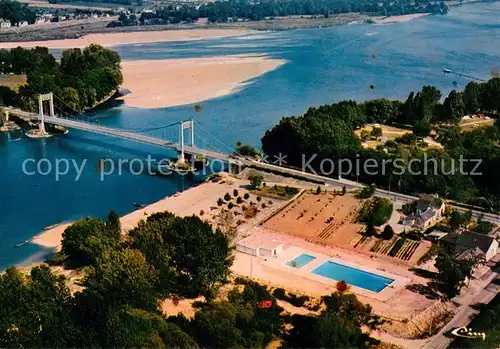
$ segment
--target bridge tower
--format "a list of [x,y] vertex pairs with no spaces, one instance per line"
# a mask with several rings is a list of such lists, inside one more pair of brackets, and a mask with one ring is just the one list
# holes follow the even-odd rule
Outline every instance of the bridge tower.
[[195,146],[194,139],[194,120],[190,119],[192,120],[184,121],[179,124],[179,139],[181,151],[181,153],[178,160],[181,164],[185,162],[184,149],[184,129],[190,129],[190,146],[193,147]]
[[38,97],[39,111],[40,119],[41,121],[39,125],[39,129],[41,134],[45,134],[46,132],[44,123],[44,119],[43,102],[45,101],[49,101],[49,112],[51,117],[55,117],[54,108],[53,97],[53,93],[51,92],[47,94],[40,94]]

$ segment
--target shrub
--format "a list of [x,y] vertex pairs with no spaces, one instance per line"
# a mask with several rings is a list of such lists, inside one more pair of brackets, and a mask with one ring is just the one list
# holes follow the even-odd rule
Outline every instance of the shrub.
[[228,205],[228,209],[232,209],[234,206],[234,205],[231,201]]
[[226,201],[230,201],[231,199],[231,197],[229,193],[226,193],[224,197],[225,202]]
[[321,194],[321,188],[319,185],[316,190],[316,195],[317,195]]
[[247,208],[244,204],[242,207],[242,210],[243,212],[247,210]]
[[243,199],[239,196],[238,195],[236,202],[238,204],[239,204],[243,203]]
[[249,199],[250,195],[247,193],[245,193],[243,197],[245,200]]
[[345,280],[340,280],[342,281],[337,282],[336,287],[337,292],[341,294],[347,292],[350,287]]
[[254,189],[258,189],[262,185],[263,177],[263,176],[258,174],[254,174],[254,175],[249,176],[250,183],[252,188]]
[[234,197],[238,197],[239,194],[237,189],[234,189],[233,191],[233,195]]
[[264,209],[267,207],[265,203],[262,203],[261,207]]
[[286,291],[282,288],[278,288],[273,291],[273,296],[278,299],[281,300],[286,300]]
[[249,206],[245,211],[245,218],[251,218],[255,217],[258,212],[257,208],[254,206]]
[[382,238],[385,240],[389,240],[394,236],[394,232],[393,228],[390,225],[386,225],[382,233]]
[[382,136],[383,134],[382,128],[378,127],[373,127],[370,133],[370,135],[377,138]]
[[247,280],[241,277],[237,277],[236,279],[235,277],[235,284],[240,285],[245,285],[247,284]]
[[200,211],[199,215],[202,216],[205,214],[204,210],[200,210]]
[[220,197],[217,201],[217,205],[220,206],[222,206],[224,202]]
[[373,183],[372,185],[367,186],[362,189],[358,193],[356,196],[357,198],[364,199],[370,198],[374,193],[376,189],[376,187]]
[[379,226],[383,224],[391,218],[393,206],[390,200],[385,198],[375,197],[363,203],[358,216],[358,222],[365,223],[371,222],[374,226]]
[[291,304],[296,307],[300,307],[304,306],[305,303],[311,299],[307,296],[302,296],[298,297],[294,294],[290,294],[287,301]]
[[258,202],[259,202],[263,199],[259,196],[256,197],[258,198],[256,198]]

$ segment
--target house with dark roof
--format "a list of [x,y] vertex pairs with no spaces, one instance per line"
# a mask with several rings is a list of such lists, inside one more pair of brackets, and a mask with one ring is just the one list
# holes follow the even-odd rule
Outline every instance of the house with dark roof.
[[416,205],[415,213],[408,216],[403,220],[403,225],[411,227],[415,227],[425,229],[435,224],[442,219],[443,214],[445,206],[444,201],[433,195],[426,195],[421,196],[418,201]]
[[477,233],[469,231],[463,231],[457,238],[455,244],[455,250],[458,259],[471,259],[484,258],[485,261],[488,261],[496,255],[498,250],[499,244],[497,240],[492,236]]

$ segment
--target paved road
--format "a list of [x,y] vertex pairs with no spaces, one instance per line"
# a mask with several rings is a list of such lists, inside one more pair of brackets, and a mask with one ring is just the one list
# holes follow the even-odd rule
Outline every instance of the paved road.
[[439,333],[426,345],[425,349],[443,349],[448,347],[451,342],[450,338],[444,336],[445,333],[455,328],[466,326],[470,323],[470,316],[478,312],[469,306],[479,303],[488,304],[496,296],[500,289],[500,286],[492,283],[492,281],[498,277],[498,272],[493,272],[488,279],[489,284],[476,295],[471,296],[466,302],[462,302],[462,308],[447,325],[443,327]]

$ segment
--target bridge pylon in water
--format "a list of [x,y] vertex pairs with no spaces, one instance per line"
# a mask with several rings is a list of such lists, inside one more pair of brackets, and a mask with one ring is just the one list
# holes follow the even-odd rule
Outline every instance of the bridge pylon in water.
[[194,137],[194,120],[190,120],[184,121],[179,124],[179,139],[181,152],[178,159],[179,163],[184,163],[185,161],[184,146],[184,130],[186,129],[190,129],[190,146],[193,147],[195,146]]
[[38,96],[38,100],[40,120],[39,129],[41,134],[45,134],[46,132],[45,128],[44,119],[43,102],[45,101],[49,101],[49,112],[51,117],[55,117],[54,108],[53,97],[53,93],[52,92],[45,94],[41,94]]

